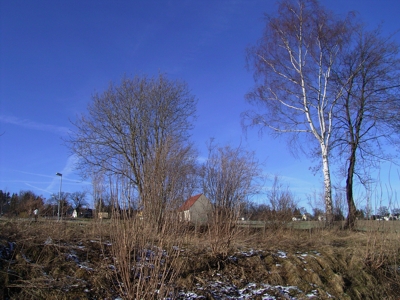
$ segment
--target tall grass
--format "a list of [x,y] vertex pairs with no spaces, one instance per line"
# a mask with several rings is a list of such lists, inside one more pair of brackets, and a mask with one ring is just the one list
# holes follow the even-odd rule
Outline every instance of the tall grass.
[[177,221],[173,219],[175,215],[167,215],[163,223],[158,228],[162,230],[154,230],[153,226],[140,217],[129,218],[123,213],[121,214],[115,214],[111,221],[111,232],[112,252],[115,262],[115,279],[114,284],[124,298],[129,299],[162,299],[168,297],[174,297],[174,283],[180,271],[180,264],[179,259],[182,242],[184,237]]
[[238,218],[238,214],[234,211],[230,209],[218,210],[214,209],[212,213],[209,221],[207,225],[207,233],[205,237],[205,244],[209,246],[211,253],[214,257],[226,258],[234,242],[239,236],[240,230],[236,225]]

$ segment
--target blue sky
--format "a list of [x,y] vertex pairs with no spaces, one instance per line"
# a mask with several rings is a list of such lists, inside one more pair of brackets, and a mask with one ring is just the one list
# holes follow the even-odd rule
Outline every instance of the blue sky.
[[[284,140],[275,140],[266,135],[259,137],[255,129],[245,137],[240,126],[240,113],[251,107],[244,101],[244,94],[251,89],[253,82],[252,74],[245,69],[245,49],[261,37],[264,24],[263,13],[272,13],[276,8],[274,0],[172,0],[168,1],[142,0],[42,1],[10,1],[0,0],[0,135],[0,189],[13,193],[23,190],[30,190],[47,198],[53,193],[58,193],[60,179],[55,173],[63,173],[63,191],[72,192],[91,188],[90,183],[83,180],[74,170],[74,158],[61,140],[73,128],[70,122],[77,114],[84,113],[93,93],[105,90],[110,81],[119,82],[124,75],[156,75],[160,72],[166,73],[170,78],[186,81],[198,100],[197,113],[198,117],[193,134],[193,140],[204,156],[206,141],[213,136],[219,144],[241,145],[256,152],[266,174],[278,174],[305,205],[306,195],[321,189],[322,179],[319,173],[315,175],[308,169],[313,164],[304,157],[296,159],[289,153]],[[365,22],[374,27],[383,22],[383,30],[390,34],[400,29],[398,18],[400,3],[396,0],[323,0],[321,3],[340,15],[354,9]],[[387,166],[378,174],[389,188],[396,192],[399,180],[397,167],[392,166],[389,174]],[[398,33],[395,38],[400,41]]]

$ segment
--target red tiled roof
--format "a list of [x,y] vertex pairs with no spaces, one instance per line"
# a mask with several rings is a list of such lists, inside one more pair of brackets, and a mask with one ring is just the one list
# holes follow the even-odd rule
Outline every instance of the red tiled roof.
[[202,194],[198,194],[198,195],[193,196],[188,199],[183,203],[181,207],[178,208],[178,211],[184,211],[189,210],[192,205],[199,199]]

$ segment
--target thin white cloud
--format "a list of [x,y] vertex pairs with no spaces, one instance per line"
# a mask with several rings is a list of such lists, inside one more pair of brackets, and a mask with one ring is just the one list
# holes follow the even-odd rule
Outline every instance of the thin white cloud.
[[33,121],[26,119],[21,119],[13,116],[1,115],[0,116],[0,122],[16,125],[22,127],[29,129],[36,130],[45,131],[63,135],[67,134],[70,130],[69,128],[61,126],[57,126],[49,124],[45,124]]
[[63,172],[62,174],[66,176],[72,173],[76,168],[76,164],[77,164],[79,159],[78,158],[76,155],[71,155],[68,159],[65,166],[62,171]]
[[54,177],[47,174],[33,173],[24,171],[14,170],[10,170],[13,171],[18,172],[24,174],[37,176],[51,178]]
[[[73,174],[76,169],[76,165],[78,161],[78,157],[75,155],[71,155],[67,160],[65,166],[59,173],[63,174],[62,175],[63,186],[65,182],[66,183],[70,184],[87,185],[91,183],[89,182],[79,181],[75,179],[69,179],[68,176],[72,174]],[[45,189],[48,190],[53,191],[53,192],[59,188],[60,182],[60,177],[55,175],[56,173],[55,171],[53,178],[53,179],[49,186]]]
[[26,182],[25,181],[25,185],[29,186],[30,187],[36,189],[34,190],[38,190],[46,193],[51,194],[52,192],[46,189],[43,189],[39,187],[33,185]]

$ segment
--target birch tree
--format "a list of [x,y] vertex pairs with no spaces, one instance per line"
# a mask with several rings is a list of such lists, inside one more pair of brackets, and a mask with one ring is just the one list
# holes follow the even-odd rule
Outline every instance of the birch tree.
[[349,29],[347,20],[336,18],[313,0],[284,0],[279,2],[277,14],[273,16],[267,16],[266,27],[262,37],[255,46],[248,48],[248,66],[254,70],[255,88],[245,96],[251,104],[258,106],[256,110],[248,111],[243,114],[245,127],[257,126],[277,135],[286,134],[295,140],[301,135],[311,139],[311,143],[305,143],[313,155],[318,154],[321,160],[324,184],[325,207],[328,221],[332,221],[332,200],[331,171],[329,159],[331,147],[333,116],[334,109],[341,94],[341,89],[331,82],[332,70],[338,62],[338,56],[341,50],[348,42]]

